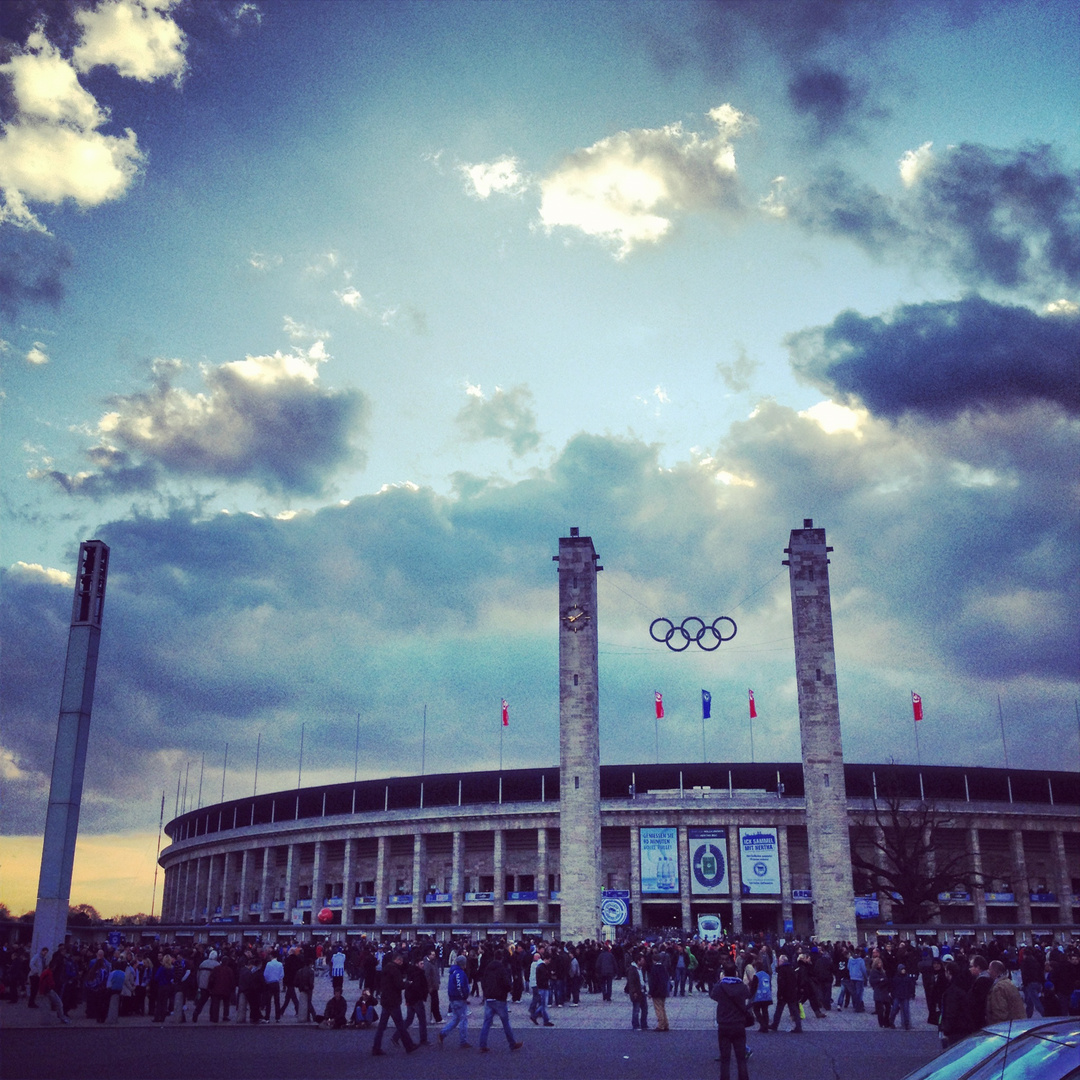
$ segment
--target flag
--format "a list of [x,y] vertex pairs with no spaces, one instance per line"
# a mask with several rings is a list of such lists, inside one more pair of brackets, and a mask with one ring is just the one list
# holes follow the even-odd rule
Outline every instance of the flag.
[[751,689],[748,690],[749,700],[749,717],[752,719],[757,718],[757,714],[755,704],[754,691]]
[[664,718],[663,695],[658,691],[654,691],[655,703],[655,711],[656,719]]
[[507,727],[509,724],[508,709],[508,703],[505,698],[501,700],[502,716],[502,726]]
[[708,690],[702,689],[702,701],[703,719],[707,719],[711,717],[711,694]]
[[914,719],[915,723],[923,719],[923,713],[921,696],[913,691],[911,696],[913,709]]

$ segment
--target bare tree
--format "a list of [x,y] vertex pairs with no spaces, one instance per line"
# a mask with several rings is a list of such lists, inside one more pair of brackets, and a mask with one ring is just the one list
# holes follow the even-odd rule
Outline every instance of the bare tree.
[[886,893],[892,897],[894,922],[923,924],[940,911],[939,894],[960,890],[968,892],[984,883],[975,870],[973,857],[968,849],[952,850],[943,843],[943,832],[952,825],[952,819],[932,802],[904,798],[894,791],[883,798],[874,797],[872,819],[864,823],[876,825],[871,843],[874,855],[868,859],[856,850],[852,850],[852,864],[858,875],[874,891]]

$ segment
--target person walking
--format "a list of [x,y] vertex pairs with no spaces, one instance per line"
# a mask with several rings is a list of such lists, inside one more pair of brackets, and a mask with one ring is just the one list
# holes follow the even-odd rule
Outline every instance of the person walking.
[[772,977],[769,969],[767,956],[763,951],[758,959],[755,972],[756,984],[751,1003],[752,1012],[758,1024],[760,1033],[767,1033],[769,1029],[769,1014],[772,1001]]
[[459,1033],[459,1048],[464,1049],[470,1046],[467,1040],[468,1032],[468,1009],[470,985],[466,967],[468,959],[459,952],[455,957],[449,971],[447,988],[448,1004],[451,1016],[438,1035],[440,1049],[447,1035],[457,1027]]
[[533,999],[529,1008],[529,1018],[536,1025],[540,1024],[538,1017],[542,1017],[544,1027],[554,1027],[547,1010],[548,997],[550,986],[550,972],[545,949],[540,949],[537,954],[537,958],[534,963],[530,980],[533,987]]
[[778,1031],[781,1017],[786,1007],[794,1024],[793,1032],[802,1033],[802,1022],[800,1010],[798,972],[786,954],[781,954],[779,958],[776,983],[776,1007],[770,1027],[773,1032]]
[[625,989],[630,998],[631,1006],[631,1030],[648,1030],[647,1019],[648,1008],[647,1004],[648,998],[646,992],[646,977],[641,970],[642,954],[636,950],[632,955],[630,964],[627,970]]
[[404,981],[403,970],[405,959],[404,953],[397,949],[390,959],[384,958],[380,987],[380,998],[381,1014],[377,1028],[372,1051],[372,1056],[385,1056],[385,1052],[381,1047],[383,1036],[390,1020],[394,1020],[395,1030],[407,1053],[411,1054],[417,1047],[404,1024],[401,1009]]
[[479,1050],[483,1053],[488,1052],[488,1037],[494,1018],[498,1017],[501,1023],[511,1051],[520,1050],[524,1043],[516,1039],[512,1030],[508,1013],[507,998],[512,989],[512,978],[501,953],[496,953],[485,966],[481,978],[484,997],[484,1016],[479,1039]]

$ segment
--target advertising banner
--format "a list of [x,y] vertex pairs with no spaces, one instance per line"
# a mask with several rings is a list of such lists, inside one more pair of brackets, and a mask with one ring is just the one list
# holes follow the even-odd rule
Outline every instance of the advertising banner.
[[695,896],[729,895],[730,891],[727,852],[726,828],[702,828],[690,827],[688,831],[688,861],[691,872],[691,894]]
[[659,894],[678,895],[680,890],[677,851],[677,828],[641,828],[640,833],[641,873],[641,893],[646,894]]
[[781,890],[777,828],[739,828],[741,887],[742,895],[779,895]]

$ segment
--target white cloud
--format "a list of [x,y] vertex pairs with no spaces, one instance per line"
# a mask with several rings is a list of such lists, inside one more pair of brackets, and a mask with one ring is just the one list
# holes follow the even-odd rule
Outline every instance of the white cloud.
[[853,409],[826,399],[804,411],[799,412],[798,415],[815,421],[826,434],[833,434],[839,432],[850,432],[858,438],[863,438],[863,429],[869,419],[869,412],[864,409]]
[[1080,305],[1065,298],[1061,298],[1045,304],[1045,313],[1055,315],[1074,315],[1080,312]]
[[339,291],[335,290],[334,294],[342,304],[354,310],[358,310],[362,309],[364,303],[362,295],[355,287],[350,285],[346,289]]
[[916,183],[934,159],[931,150],[933,142],[926,142],[917,149],[906,151],[899,163],[899,169],[902,182],[905,187],[910,188]]
[[248,259],[248,263],[255,269],[262,272],[281,265],[283,260],[280,255],[268,255],[258,252],[252,252]]
[[509,194],[520,194],[525,188],[528,182],[519,170],[517,158],[505,157],[493,162],[461,165],[461,171],[467,179],[467,190],[482,199],[487,199],[492,193]]
[[52,568],[48,568],[36,563],[27,563],[19,561],[10,568],[12,573],[28,580],[39,580],[51,585],[73,586],[74,582],[73,576],[68,572]]
[[721,105],[708,113],[718,130],[710,139],[684,130],[680,122],[657,129],[639,129],[620,132],[572,154],[555,172],[541,181],[540,221],[547,231],[566,226],[617,245],[616,258],[624,258],[639,244],[660,242],[670,231],[675,212],[693,209],[725,208],[739,211],[741,204],[732,140],[748,128],[751,121],[729,105]]
[[147,82],[170,75],[178,83],[186,68],[186,36],[168,14],[179,0],[110,0],[92,9],[78,11],[75,17],[84,33],[73,54],[75,66],[80,72],[88,72],[97,66],[112,66],[123,76]]
[[36,365],[43,365],[49,362],[49,357],[46,351],[46,346],[40,342],[34,342],[32,348],[26,353],[26,360],[30,363]]

